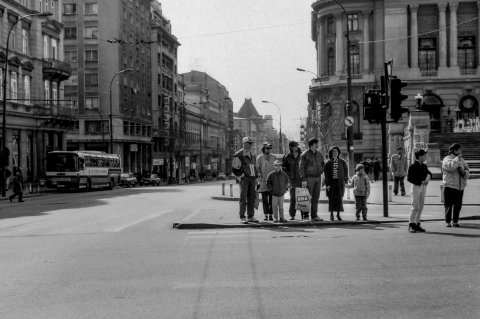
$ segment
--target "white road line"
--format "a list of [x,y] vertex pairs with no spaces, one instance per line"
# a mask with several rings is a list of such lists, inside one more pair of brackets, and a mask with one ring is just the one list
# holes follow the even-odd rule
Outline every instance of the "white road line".
[[180,223],[187,221],[191,219],[195,216],[201,212],[201,208],[196,208],[198,209],[195,209],[192,213],[181,220],[180,220],[179,224]]
[[169,210],[161,211],[155,214],[149,215],[124,225],[112,227],[106,230],[109,232],[119,232],[144,222],[155,218],[173,211],[172,209]]

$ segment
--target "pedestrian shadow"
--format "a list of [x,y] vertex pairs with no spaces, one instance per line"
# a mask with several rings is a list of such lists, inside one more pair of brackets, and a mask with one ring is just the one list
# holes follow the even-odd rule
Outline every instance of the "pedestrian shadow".
[[[480,238],[480,234],[468,234],[457,232],[450,232],[452,233],[444,232],[434,232],[426,230],[428,231],[424,233],[427,234],[444,236],[450,236],[462,238]],[[462,228],[479,229],[479,227],[470,227],[464,226],[462,223]],[[457,231],[457,230],[458,229],[454,230]]]
[[324,228],[330,229],[361,230],[365,230],[380,231],[400,228],[403,227],[395,224],[385,223],[360,223],[356,224],[346,223],[343,225],[340,223],[336,223],[334,224],[322,224],[298,225],[289,225],[274,227],[266,227],[262,229],[274,232],[289,233],[301,232],[302,233],[312,233],[319,229]]

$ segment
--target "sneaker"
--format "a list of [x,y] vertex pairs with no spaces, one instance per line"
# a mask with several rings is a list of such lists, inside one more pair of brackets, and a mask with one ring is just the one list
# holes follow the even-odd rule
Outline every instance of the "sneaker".
[[246,218],[242,217],[244,218],[240,218],[241,222],[241,223],[246,224],[248,223]]
[[417,229],[416,226],[417,225],[413,223],[409,223],[409,226],[408,231],[411,233],[415,233]]
[[425,232],[425,228],[424,230],[420,225],[420,223],[419,223],[417,224],[416,225],[416,230],[419,232]]
[[315,217],[314,217],[310,220],[313,221],[323,221],[323,219],[317,216]]
[[367,221],[369,220],[365,217],[363,217],[363,221]]
[[460,224],[456,223],[453,223],[453,227],[461,227]]
[[293,215],[290,219],[291,221],[295,220],[295,217]]
[[269,215],[269,221],[273,221],[274,220],[272,215]]
[[358,217],[356,217],[355,221],[360,221],[360,218]]
[[264,221],[268,221],[268,215],[265,215]]
[[447,223],[446,226],[447,227],[452,227],[452,224],[451,223]]
[[259,223],[259,222],[256,218],[252,217],[249,217],[247,220],[248,222]]

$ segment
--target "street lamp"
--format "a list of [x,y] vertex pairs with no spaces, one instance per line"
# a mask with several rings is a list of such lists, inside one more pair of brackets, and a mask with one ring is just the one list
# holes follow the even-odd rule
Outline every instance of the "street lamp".
[[276,103],[270,101],[264,100],[263,99],[262,103],[271,104],[275,105],[279,112],[280,123],[279,140],[279,152],[282,153],[283,153],[283,143],[282,128],[281,111],[279,107]]
[[53,14],[49,12],[44,12],[42,13],[36,13],[24,15],[17,18],[13,23],[8,31],[5,52],[4,72],[4,76],[2,85],[3,89],[2,106],[3,104],[2,120],[3,118],[2,134],[1,165],[2,183],[1,187],[2,193],[2,197],[6,197],[6,177],[5,175],[6,169],[6,110],[7,102],[6,95],[8,76],[8,66],[9,42],[10,36],[13,29],[18,22],[28,17],[36,16],[41,17],[47,17]]
[[112,78],[110,84],[109,92],[110,104],[109,120],[110,132],[110,142],[109,153],[113,153],[113,125],[112,96],[112,85],[115,78],[121,73],[133,71],[133,69],[131,68],[127,68],[116,73]]
[[[349,31],[348,16],[347,12],[344,7],[339,0],[334,0],[341,8],[345,15],[347,24],[346,31],[346,36],[347,48],[346,52],[347,54],[347,99],[345,107],[345,119],[350,115],[352,99],[351,88],[351,69],[350,46],[350,40]],[[354,161],[353,138],[353,126],[347,126],[347,147],[349,163],[349,172],[354,172]]]

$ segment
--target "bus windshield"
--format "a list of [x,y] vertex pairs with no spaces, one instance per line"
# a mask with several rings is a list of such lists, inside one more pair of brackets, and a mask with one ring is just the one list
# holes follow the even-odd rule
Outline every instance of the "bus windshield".
[[47,172],[74,172],[78,170],[78,157],[76,154],[62,153],[51,153],[47,155]]

